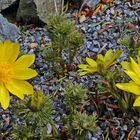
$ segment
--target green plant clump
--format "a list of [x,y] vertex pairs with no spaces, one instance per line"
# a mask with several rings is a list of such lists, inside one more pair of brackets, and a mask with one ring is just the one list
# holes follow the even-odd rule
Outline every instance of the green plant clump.
[[47,124],[51,125],[53,131],[57,133],[54,123],[52,119],[52,115],[54,114],[54,110],[53,108],[52,101],[49,94],[45,96],[39,91],[37,91],[29,100],[29,98],[27,99],[23,102],[14,106],[16,113],[17,117],[21,119],[19,120],[23,120],[25,121],[21,124],[17,126],[18,125],[14,124],[14,128],[11,135],[12,138],[17,140],[18,139],[28,140],[29,139],[34,139],[38,138],[42,140],[45,139],[53,137],[52,135],[52,131],[51,133],[47,133]]
[[65,102],[66,106],[69,111],[68,115],[64,116],[62,120],[63,120],[64,125],[64,129],[66,130],[68,137],[72,138],[70,139],[81,140],[86,140],[87,138],[87,132],[93,132],[98,130],[98,127],[96,123],[97,122],[97,118],[96,114],[89,115],[85,113],[81,113],[79,107],[80,109],[80,105],[87,99],[87,90],[84,89],[81,85],[75,84],[69,84],[65,89],[64,94],[65,98]]
[[124,46],[125,46],[128,53],[128,56],[131,57],[135,57],[138,53],[139,49],[140,50],[139,46],[140,48],[140,42],[138,41],[139,39],[138,38],[140,37],[139,34],[134,34],[133,36],[127,35],[126,35],[121,39],[119,43]]
[[[78,50],[83,44],[83,35],[80,33],[75,29],[75,25],[73,21],[72,21],[66,17],[62,15],[55,15],[57,16],[52,16],[48,19],[46,28],[47,28],[48,33],[50,38],[51,38],[51,43],[48,45],[47,45],[45,50],[44,51],[46,56],[46,60],[51,62],[53,66],[56,70],[57,72],[57,69],[64,70],[64,65],[66,64],[69,69],[73,62],[73,59]],[[67,54],[67,61],[62,55],[62,51],[65,51]],[[60,66],[61,68],[58,67]]]
[[88,98],[86,92],[87,94],[87,90],[82,87],[82,85],[74,84],[75,85],[71,84],[70,84],[68,85],[67,85],[64,91],[65,95],[64,94],[65,98],[65,101],[68,107],[71,107],[71,111],[75,110],[76,107],[80,104],[86,99]]
[[85,113],[83,113],[76,111],[75,112],[69,115],[64,118],[65,125],[64,127],[68,134],[66,135],[72,139],[77,140],[81,139],[79,140],[87,140],[87,133],[90,132],[94,132],[98,130],[99,128],[96,123],[97,123],[97,118],[96,114],[88,115]]
[[[80,69],[79,71],[79,75],[82,76],[88,74],[94,74],[100,76],[98,80],[96,80],[97,84],[96,90],[98,90],[98,94],[102,93],[110,95],[111,93],[112,97],[118,101],[118,105],[124,114],[126,114],[131,111],[133,111],[136,109],[133,107],[138,107],[140,104],[139,105],[139,100],[140,98],[136,98],[139,94],[140,96],[139,89],[139,79],[140,54],[140,50],[137,56],[138,62],[137,64],[134,60],[135,59],[130,58],[131,62],[131,63],[123,61],[122,60],[121,64],[124,70],[122,72],[122,68],[118,65],[115,65],[117,61],[115,59],[116,59],[120,57],[121,53],[121,51],[116,51],[112,57],[112,55],[111,50],[108,50],[104,56],[102,54],[98,54],[97,57],[97,59],[95,60],[91,58],[86,58],[87,64],[80,64],[78,65]],[[129,41],[129,37],[128,36],[125,40],[124,38],[122,43],[127,44],[129,44],[128,39]],[[133,83],[132,81],[137,81],[137,84]],[[128,83],[130,77],[132,80]],[[128,92],[133,93],[135,94],[128,94]],[[126,75],[126,74],[129,76],[128,78]],[[124,90],[124,92],[120,91],[123,90]],[[134,90],[134,91],[132,90],[133,88]],[[113,57],[115,58],[114,60]],[[105,69],[108,68],[107,70]],[[115,84],[118,83],[120,84]],[[138,87],[137,85],[138,83]]]

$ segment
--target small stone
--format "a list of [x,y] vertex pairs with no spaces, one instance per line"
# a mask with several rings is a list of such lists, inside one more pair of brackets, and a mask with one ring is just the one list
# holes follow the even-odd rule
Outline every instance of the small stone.
[[108,47],[109,48],[111,49],[114,45],[113,44],[109,42]]
[[106,20],[108,22],[111,20],[110,17],[106,17],[105,21]]
[[2,117],[5,121],[6,116],[4,113],[2,116]]
[[58,117],[54,119],[58,122],[60,120],[60,116],[59,115]]
[[116,1],[116,5],[120,5],[121,3],[121,1]]
[[134,16],[134,12],[132,12],[128,11],[130,12],[126,11],[129,13],[127,13],[129,16],[130,17]]
[[91,140],[98,140],[98,139],[94,137],[93,136]]
[[138,130],[137,133],[140,134],[140,130]]
[[96,16],[92,16],[91,19],[96,19]]
[[31,54],[34,54],[34,49],[30,49],[31,50],[27,53]]
[[101,25],[98,25],[96,28],[96,30],[100,30],[101,29]]
[[109,15],[110,14],[110,10],[106,10],[106,14]]
[[127,125],[124,125],[123,128],[123,130],[127,131],[128,128]]
[[29,45],[29,49],[32,49],[37,48],[38,44],[36,43],[30,43]]
[[100,21],[102,19],[99,17],[97,17],[97,21]]
[[52,131],[52,126],[49,124],[47,124],[47,134],[50,134]]
[[77,72],[69,72],[69,73],[71,77],[75,77],[77,74]]
[[85,21],[86,20],[86,16],[85,15],[81,15],[83,16],[80,16],[79,21],[81,23]]
[[115,12],[113,8],[111,8],[110,12],[113,16],[115,13]]
[[93,52],[97,53],[99,50],[99,48],[92,46],[91,45],[88,49]]
[[98,41],[94,40],[93,42],[94,46],[100,47],[100,43]]
[[82,32],[86,33],[84,32],[86,32],[86,28],[84,27],[81,28]]

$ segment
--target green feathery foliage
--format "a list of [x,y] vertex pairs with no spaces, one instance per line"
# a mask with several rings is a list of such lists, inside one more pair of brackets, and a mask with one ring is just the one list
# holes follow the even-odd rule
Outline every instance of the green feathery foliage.
[[[47,28],[48,33],[50,38],[51,38],[51,43],[48,45],[46,47],[44,51],[46,56],[46,60],[52,62],[53,66],[54,64],[56,68],[58,64],[59,63],[62,68],[64,64],[67,64],[69,66],[73,63],[73,59],[78,50],[83,44],[83,35],[76,30],[74,22],[62,15],[55,15],[57,16],[52,16],[48,19],[46,28]],[[66,52],[68,56],[67,57],[67,61],[62,55],[62,51],[64,51]]]
[[63,120],[65,130],[66,130],[68,137],[72,138],[70,139],[81,140],[85,140],[87,132],[93,132],[97,130],[98,128],[97,123],[96,125],[97,119],[96,114],[88,115],[85,113],[80,113],[79,110],[79,105],[81,105],[81,103],[87,99],[87,90],[82,87],[82,86],[77,84],[73,85],[74,84],[70,84],[65,88],[64,92],[65,102],[66,106],[69,111],[69,113],[66,117],[65,115],[62,120]]
[[[54,110],[52,102],[50,95],[44,95],[39,91],[37,91],[29,100],[29,98],[25,100],[21,103],[20,104],[16,104],[13,108],[14,108],[17,116],[21,121],[24,120],[24,122],[20,125],[15,125],[11,135],[13,139],[18,139],[16,138],[24,139],[39,138],[43,140],[44,138],[48,138],[52,137],[52,134],[47,134],[47,129],[46,125],[49,124],[52,126],[52,131],[54,131],[57,133],[52,117],[54,113]],[[29,129],[26,129],[27,128]]]
[[11,135],[12,139],[17,140],[17,139],[19,140],[23,139],[21,140],[28,140],[34,137],[34,132],[32,131],[31,126],[27,126],[23,125],[25,126],[19,126],[16,128],[14,130]]
[[88,98],[87,93],[86,95],[87,91],[87,90],[82,87],[82,85],[74,84],[75,85],[71,84],[68,84],[64,90],[65,101],[67,105],[67,106],[71,108],[71,111],[75,110],[76,107],[80,104],[86,99]]
[[120,44],[128,48],[126,48],[127,50],[129,58],[130,57],[135,57],[140,49],[139,50],[140,44],[139,40],[138,42],[140,35],[139,38],[137,34],[136,34],[132,36],[128,35],[126,35],[120,40]]
[[87,132],[94,132],[98,130],[99,128],[96,123],[97,123],[97,118],[96,114],[88,115],[85,113],[83,113],[76,111],[71,115],[68,115],[66,119],[66,123],[64,127],[66,130],[67,132],[68,130],[68,134],[71,135],[72,138],[77,138],[77,140],[80,139],[86,139],[86,136]]

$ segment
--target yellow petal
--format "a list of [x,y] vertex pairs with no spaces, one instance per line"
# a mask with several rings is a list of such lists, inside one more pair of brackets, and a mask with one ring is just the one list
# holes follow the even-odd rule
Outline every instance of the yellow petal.
[[4,46],[5,47],[9,46],[13,43],[9,40],[5,40],[4,44],[3,42]]
[[0,49],[3,45],[3,43],[0,39]]
[[[121,50],[117,50],[117,51],[111,54],[110,57],[111,58],[105,59],[104,63],[105,61],[104,65],[106,69],[107,68],[111,66],[117,62],[115,60],[120,57],[120,56],[122,53],[122,51]],[[115,61],[115,62],[114,63],[114,61]]]
[[99,60],[99,62],[104,62],[104,58],[103,55],[99,54],[98,56],[97,54],[97,64]]
[[140,85],[140,78],[138,77],[139,76],[134,73],[135,72],[130,71],[124,71],[136,84]]
[[3,43],[1,41],[0,46],[0,62],[3,62],[5,55],[5,48]]
[[0,44],[0,62],[8,62],[13,63],[17,58],[19,54],[19,45],[16,41],[16,43],[13,43],[9,40],[7,40],[3,43],[5,44]]
[[20,98],[20,99],[24,99],[24,95],[27,94],[33,94],[33,89],[32,85],[25,81],[14,79],[11,80],[6,84],[6,88],[14,95]]
[[122,50],[117,50],[117,51],[113,53],[111,57],[113,61],[121,56],[122,52]]
[[92,72],[92,68],[93,70],[94,68],[88,65],[84,64],[79,64],[78,67],[81,68],[79,71],[88,71]]
[[4,86],[3,84],[0,84],[0,102],[3,109],[7,109],[9,105],[10,101],[10,96],[8,91]]
[[140,73],[140,65],[139,65],[131,58],[130,57],[131,61],[132,67],[133,70],[140,79],[140,75],[139,77]]
[[111,49],[107,51],[104,57],[105,61],[111,58],[112,50]]
[[97,71],[97,67],[92,67],[88,65],[84,64],[79,64],[78,67],[82,69],[78,70],[78,71],[82,72],[80,71],[85,72],[83,71],[87,72],[86,71],[89,73],[93,73]]
[[29,67],[34,63],[35,59],[35,55],[25,55],[21,56],[14,64],[13,67],[18,68],[16,69],[20,68],[24,68],[27,67],[25,68]]
[[114,62],[108,61],[108,63],[106,62],[104,62],[104,68],[107,69],[112,66],[116,64],[118,62],[116,61],[112,61]]
[[131,63],[123,61],[122,60],[121,64],[123,68],[129,71],[133,71],[131,65]]
[[78,70],[78,73],[79,71],[80,75],[84,75],[89,73],[93,73],[97,72],[97,68],[95,68],[95,69],[91,67],[92,68],[87,68]]
[[88,69],[86,68],[90,65],[84,64],[80,64],[79,63],[78,68],[84,69]]
[[96,61],[98,65],[98,69],[104,69],[104,60],[103,55],[99,54],[98,56],[97,54],[97,60]]
[[119,83],[115,85],[120,89],[125,91],[130,92],[136,95],[140,95],[140,86],[139,86],[133,82],[132,81],[128,83]]
[[8,48],[6,50],[6,54],[5,55],[7,56],[5,56],[7,59],[7,61],[13,63],[17,58],[19,54],[19,48],[20,50],[19,45],[17,42],[14,43],[10,42],[12,43],[8,42],[8,43],[4,43],[5,48]]
[[137,57],[138,63],[140,66],[140,51],[138,51],[138,56]]
[[79,72],[79,74],[78,72],[79,76],[83,76],[87,74],[89,74],[89,72]]
[[97,62],[94,60],[90,58],[86,57],[86,62],[92,67],[97,67]]
[[134,106],[140,106],[140,96],[138,96],[135,101],[133,105]]
[[21,68],[19,69],[14,69],[14,74],[13,78],[15,79],[26,80],[30,79],[36,76],[37,76],[38,73],[34,70],[30,68],[23,69]]

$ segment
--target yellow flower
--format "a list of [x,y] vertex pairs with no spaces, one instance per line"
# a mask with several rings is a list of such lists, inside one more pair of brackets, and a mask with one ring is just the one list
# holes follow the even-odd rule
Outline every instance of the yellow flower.
[[116,62],[115,60],[120,57],[120,56],[122,52],[123,51],[118,50],[114,53],[113,54],[111,49],[107,51],[104,57],[102,54],[97,55],[97,59],[96,61],[88,57],[86,57],[86,62],[89,64],[80,64],[77,66],[81,69],[77,71],[79,71],[79,75],[82,76],[86,74],[98,72],[99,73],[105,72],[108,69],[113,65],[117,63]]
[[4,43],[0,42],[0,102],[3,109],[7,109],[9,105],[10,101],[10,97],[9,92],[15,95],[21,99],[24,99],[24,95],[27,94],[33,94],[33,86],[26,81],[23,80],[27,80],[32,78],[36,76],[37,74],[37,72],[29,67],[34,63],[35,57],[34,55],[24,55],[19,58],[18,57],[20,49],[19,44],[17,43],[12,43],[11,41],[7,40]]
[[130,60],[131,58],[131,62],[132,63],[123,61],[121,64],[125,70],[123,71],[133,80],[128,83],[117,83],[116,86],[120,89],[125,91],[130,92],[138,96],[135,101],[133,105],[134,106],[140,106],[140,51],[137,58],[138,59],[138,63],[136,63],[131,57]]

